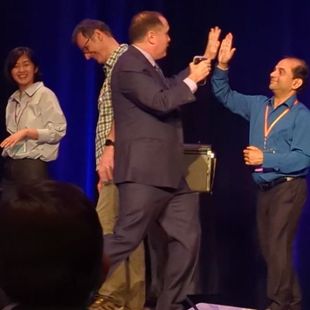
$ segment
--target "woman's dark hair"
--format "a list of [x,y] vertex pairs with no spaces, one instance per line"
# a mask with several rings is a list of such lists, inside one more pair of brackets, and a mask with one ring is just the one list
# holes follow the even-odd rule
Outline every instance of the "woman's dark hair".
[[5,75],[9,82],[10,82],[15,85],[17,85],[17,84],[12,77],[12,76],[11,72],[18,60],[21,56],[26,55],[34,65],[37,70],[34,75],[34,82],[41,81],[42,77],[41,73],[39,69],[39,64],[34,52],[31,48],[27,47],[16,47],[10,51],[5,61],[4,70]]

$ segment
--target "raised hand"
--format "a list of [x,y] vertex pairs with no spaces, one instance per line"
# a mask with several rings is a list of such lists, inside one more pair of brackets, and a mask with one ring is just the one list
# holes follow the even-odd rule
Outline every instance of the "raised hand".
[[228,67],[228,65],[236,50],[237,49],[232,47],[233,39],[233,35],[230,33],[228,33],[221,43],[218,55],[218,66],[222,69],[227,69]]
[[221,31],[221,29],[217,26],[215,27],[210,29],[208,37],[207,45],[204,53],[204,57],[209,59],[212,60],[216,58],[217,54],[220,44],[219,38]]

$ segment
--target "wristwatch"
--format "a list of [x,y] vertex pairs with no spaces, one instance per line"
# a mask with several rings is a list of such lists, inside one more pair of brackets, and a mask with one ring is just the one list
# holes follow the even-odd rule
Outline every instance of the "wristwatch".
[[115,145],[114,141],[113,141],[110,139],[106,139],[105,144],[105,146],[114,146]]

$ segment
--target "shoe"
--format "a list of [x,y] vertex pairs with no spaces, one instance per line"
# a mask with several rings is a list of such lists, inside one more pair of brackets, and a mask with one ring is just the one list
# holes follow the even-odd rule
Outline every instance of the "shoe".
[[88,310],[124,310],[124,306],[122,305],[117,305],[110,299],[105,296],[102,295],[98,293],[94,296],[93,300],[89,306],[88,305]]
[[103,309],[103,307],[104,299],[102,295],[98,294],[96,294],[93,299],[93,300],[90,305],[89,304],[88,310],[96,310]]

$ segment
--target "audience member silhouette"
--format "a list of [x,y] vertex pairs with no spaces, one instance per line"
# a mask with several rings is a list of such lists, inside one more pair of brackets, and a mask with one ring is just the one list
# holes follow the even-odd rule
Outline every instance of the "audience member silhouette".
[[103,255],[103,242],[102,231],[94,205],[87,198],[80,189],[70,184],[53,181],[44,181],[37,184],[16,188],[14,197],[9,201],[4,202],[0,208],[0,285],[9,298],[16,306],[9,309],[58,309],[86,309],[94,293],[102,282],[105,274]]

